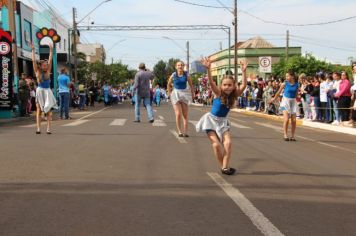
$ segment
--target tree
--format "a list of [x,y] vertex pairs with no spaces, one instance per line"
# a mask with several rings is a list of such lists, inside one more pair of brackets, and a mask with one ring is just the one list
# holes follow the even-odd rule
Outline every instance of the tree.
[[[128,65],[125,65],[120,62],[113,64],[107,65],[99,61],[93,63],[89,63],[84,60],[81,60],[78,66],[78,79],[80,83],[89,83],[92,79],[92,75],[95,74],[98,81],[101,82],[105,81],[113,85],[117,85],[122,84],[127,82],[134,77],[136,71],[128,69]],[[85,59],[85,54],[84,57]]]
[[89,69],[90,71],[89,64],[85,59],[86,59],[86,55],[84,53],[80,52],[78,54],[79,63],[77,68],[77,72],[78,80],[77,82],[81,83],[85,83],[88,79],[89,75]]
[[190,76],[192,80],[193,85],[195,86],[199,85],[199,78],[200,78],[205,74],[201,73],[194,73],[196,74],[191,74]]
[[166,70],[167,74],[167,77],[169,77],[172,73],[176,71],[175,67],[177,62],[181,61],[180,59],[170,58],[168,61]]
[[166,87],[167,83],[167,73],[166,69],[167,67],[167,63],[162,60],[161,60],[154,66],[153,71],[153,72],[155,76],[155,84],[160,84],[160,86],[165,87]]
[[284,77],[286,72],[289,70],[293,70],[296,74],[300,74],[303,73],[307,75],[312,76],[319,72],[330,72],[343,70],[343,66],[333,65],[330,63],[316,59],[315,57],[310,54],[305,55],[307,56],[300,56],[302,55],[292,57],[287,61],[283,58],[277,63],[272,66],[273,72],[274,75],[280,78]]

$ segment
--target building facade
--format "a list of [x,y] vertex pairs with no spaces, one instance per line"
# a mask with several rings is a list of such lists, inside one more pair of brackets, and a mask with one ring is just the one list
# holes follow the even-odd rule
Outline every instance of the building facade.
[[[256,37],[248,40],[244,42],[239,43],[237,52],[238,54],[238,61],[243,61],[248,62],[247,75],[252,77],[258,75],[263,78],[265,78],[271,74],[269,73],[263,73],[259,72],[259,57],[263,57],[267,56],[272,58],[272,66],[280,61],[281,58],[285,57],[286,53],[286,47],[276,47],[267,41],[260,37]],[[234,49],[233,46],[230,50],[231,55],[229,59],[229,49],[223,50],[209,56],[209,58],[212,62],[211,67],[211,73],[214,80],[220,82],[224,75],[229,71],[234,71]],[[288,52],[289,57],[297,55],[301,55],[301,47],[289,47]],[[239,81],[241,78],[241,70],[238,64],[238,75]],[[230,62],[230,68],[229,65],[229,60]]]
[[84,44],[81,43],[77,44],[77,51],[82,53],[86,55],[86,61],[90,63],[100,62],[105,63],[106,57],[106,55],[104,47],[102,44]]

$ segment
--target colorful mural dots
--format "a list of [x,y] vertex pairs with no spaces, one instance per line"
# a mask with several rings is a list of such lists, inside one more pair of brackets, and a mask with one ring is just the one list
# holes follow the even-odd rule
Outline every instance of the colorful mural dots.
[[36,35],[39,40],[40,40],[40,44],[48,44],[49,41],[53,43],[58,43],[61,39],[62,38],[58,35],[56,30],[54,29],[52,29],[42,28]]

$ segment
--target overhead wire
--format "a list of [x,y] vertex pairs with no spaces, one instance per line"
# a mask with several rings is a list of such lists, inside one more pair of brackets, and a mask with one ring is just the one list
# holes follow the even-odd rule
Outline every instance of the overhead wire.
[[[356,19],[356,15],[338,19],[334,20],[326,21],[323,22],[309,23],[298,24],[294,23],[288,23],[280,22],[264,19],[244,10],[238,10],[238,11],[256,19],[265,23],[272,24],[287,26],[301,27],[308,26],[318,26],[332,24],[350,20],[355,19]],[[203,7],[230,9],[230,8],[224,6],[218,7],[220,6],[215,6],[200,4],[195,3],[181,0],[172,0],[174,1],[182,3],[196,6]],[[219,2],[221,1],[217,0],[215,0]]]

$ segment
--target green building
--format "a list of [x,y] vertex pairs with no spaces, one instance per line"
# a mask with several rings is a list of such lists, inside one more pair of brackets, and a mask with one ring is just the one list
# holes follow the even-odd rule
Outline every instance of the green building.
[[[247,76],[252,77],[258,75],[263,78],[266,78],[271,73],[260,72],[259,65],[259,57],[271,57],[271,63],[273,69],[273,64],[278,63],[281,58],[285,57],[286,53],[286,47],[276,47],[269,42],[258,36],[248,40],[244,42],[240,42],[237,44],[238,50],[238,61],[242,60],[248,63]],[[229,66],[229,50],[227,49],[218,52],[209,56],[209,58],[212,62],[211,67],[211,74],[216,81],[220,82],[222,78],[228,70],[234,71],[234,47],[229,48],[231,52],[230,61],[230,69]],[[301,47],[288,47],[288,56],[291,57],[297,55],[301,55]],[[238,65],[238,71],[239,79],[241,79],[241,71]]]

